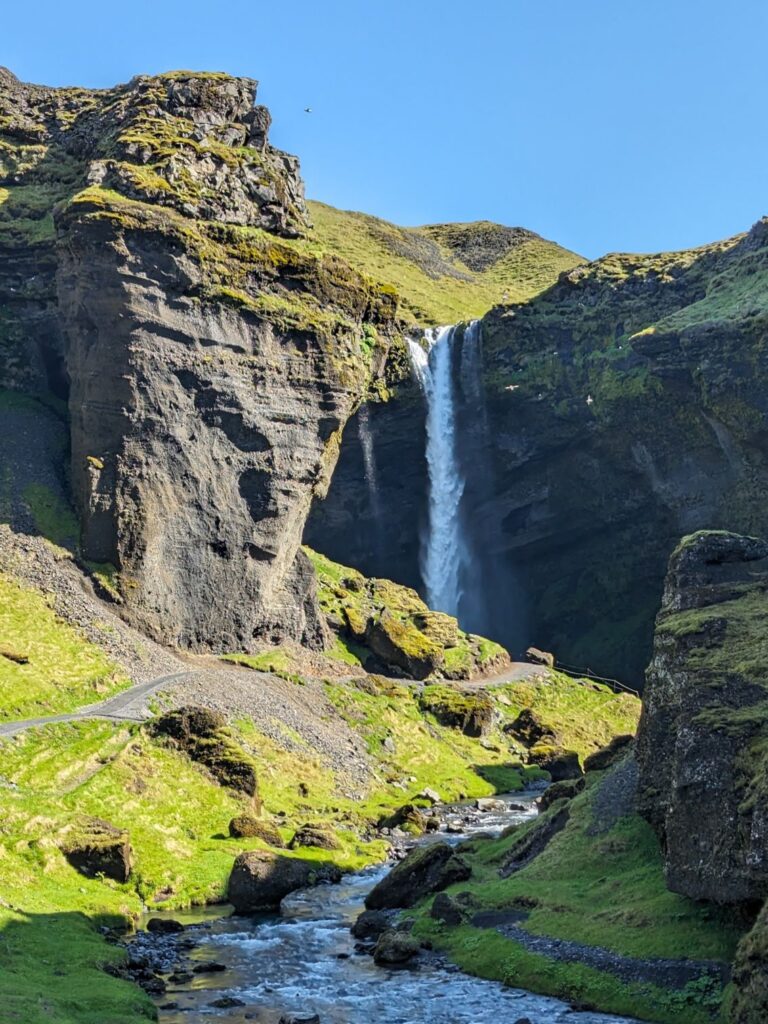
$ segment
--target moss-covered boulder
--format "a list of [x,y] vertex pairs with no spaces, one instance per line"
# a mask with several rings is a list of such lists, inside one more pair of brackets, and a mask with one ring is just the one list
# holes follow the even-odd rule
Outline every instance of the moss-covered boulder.
[[343,643],[351,644],[368,669],[418,679],[437,677],[467,679],[502,668],[509,663],[509,655],[501,646],[483,638],[461,631],[455,618],[429,609],[414,590],[385,579],[368,579],[357,571],[338,564],[306,548],[318,578],[320,604],[326,614],[329,625]]
[[546,810],[558,800],[571,800],[583,790],[585,785],[585,780],[583,776],[578,778],[551,783],[538,800],[539,811],[542,812]]
[[399,808],[391,815],[383,819],[380,823],[383,827],[398,828],[413,834],[421,834],[427,830],[428,821],[432,820],[419,808],[413,804],[409,803]]
[[530,708],[524,708],[514,720],[505,725],[503,731],[518,742],[527,747],[532,747],[542,742],[553,744],[558,743],[558,737],[552,728],[543,721],[539,715]]
[[284,847],[285,843],[277,827],[271,822],[258,818],[251,814],[241,814],[230,820],[228,829],[230,836],[234,838],[258,838],[273,847],[280,848]]
[[437,892],[457,882],[464,881],[470,877],[471,870],[467,862],[446,843],[436,843],[416,847],[377,884],[366,897],[365,905],[370,910],[411,907],[426,894]]
[[253,913],[277,908],[284,897],[293,891],[325,882],[339,882],[342,873],[333,865],[283,855],[263,850],[255,850],[240,854],[236,859],[231,872],[228,887],[228,898],[238,913]]
[[494,723],[495,711],[492,699],[485,693],[464,691],[452,686],[433,685],[425,687],[419,701],[422,710],[432,714],[441,725],[457,729],[466,735],[475,738],[485,736],[491,729]]
[[289,844],[290,849],[296,849],[300,847],[312,847],[330,851],[342,849],[342,845],[334,829],[330,824],[321,822],[303,824],[295,833]]
[[256,762],[234,739],[223,715],[204,707],[188,706],[164,714],[150,724],[149,729],[154,736],[163,738],[190,758],[204,767],[221,785],[250,797],[256,810],[260,810]]
[[82,874],[92,878],[103,876],[122,883],[127,881],[132,869],[132,851],[128,832],[98,818],[86,818],[74,825],[60,843],[60,849],[70,864]]

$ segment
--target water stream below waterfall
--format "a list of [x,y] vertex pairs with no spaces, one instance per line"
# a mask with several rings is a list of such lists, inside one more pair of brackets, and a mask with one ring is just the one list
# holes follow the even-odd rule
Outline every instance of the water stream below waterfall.
[[[222,907],[173,916],[187,924],[183,938],[194,940],[191,962],[218,961],[228,969],[221,973],[196,975],[189,984],[170,985],[165,995],[157,998],[160,1024],[201,1024],[212,1021],[224,1024],[279,1024],[281,1017],[311,1018],[316,1014],[322,1024],[486,1024],[490,1020],[511,1024],[527,1018],[533,1024],[633,1024],[624,1017],[574,1011],[561,1001],[466,975],[435,954],[425,954],[412,966],[393,970],[377,966],[368,954],[360,952],[349,928],[363,908],[365,895],[388,870],[387,864],[345,877],[339,885],[326,885],[294,893],[283,902],[282,913],[255,917],[222,916]],[[537,792],[502,797],[503,807],[472,818],[461,806],[444,814],[444,826],[464,829],[463,839],[475,832],[496,832],[535,813],[534,802]],[[223,999],[242,1004],[228,1007],[212,1006]],[[437,839],[458,839],[441,833]]]

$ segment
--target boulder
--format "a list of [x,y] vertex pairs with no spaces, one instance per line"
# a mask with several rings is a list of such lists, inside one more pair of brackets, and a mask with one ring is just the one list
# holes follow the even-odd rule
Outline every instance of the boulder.
[[300,1013],[301,1014],[285,1014],[280,1017],[279,1024],[320,1024],[320,1017],[316,1014],[309,1015]]
[[146,930],[153,934],[177,934],[183,931],[183,925],[176,919],[156,917],[150,919],[147,923]]
[[368,621],[364,640],[376,656],[385,664],[400,669],[414,679],[424,679],[441,666],[444,659],[443,649],[433,640],[428,637],[411,621],[400,618],[384,608],[378,616]]
[[431,917],[441,923],[451,926],[455,926],[461,923],[464,919],[464,909],[459,902],[455,900],[445,892],[440,892],[434,898],[430,912]]
[[528,763],[538,766],[549,773],[552,782],[558,782],[582,777],[583,773],[577,752],[544,743],[539,743],[529,750]]
[[352,935],[359,939],[376,939],[392,926],[393,910],[364,910],[357,918],[351,928]]
[[552,804],[561,799],[570,800],[584,789],[585,781],[583,777],[567,780],[554,783],[549,786],[538,800],[539,811],[542,812],[548,809]]
[[231,819],[228,829],[231,837],[236,838],[257,838],[274,847],[281,848],[285,847],[285,843],[278,829],[273,823],[258,818],[250,814],[242,814]]
[[553,729],[544,723],[538,715],[531,708],[524,708],[514,720],[504,726],[503,732],[511,736],[521,744],[530,748],[544,741],[554,746],[558,741]]
[[417,796],[422,799],[428,800],[432,805],[438,804],[442,802],[440,795],[435,790],[428,787],[425,787]]
[[342,876],[340,870],[332,864],[320,864],[263,850],[242,852],[235,860],[228,884],[228,898],[238,913],[253,913],[277,908],[284,897],[295,890],[326,882],[338,882]]
[[415,834],[420,834],[426,831],[428,820],[427,816],[418,808],[412,804],[406,804],[396,810],[394,814],[384,820],[382,824],[390,828],[400,828],[408,832]]
[[526,657],[532,662],[543,665],[549,668],[554,668],[555,662],[555,658],[553,654],[539,649],[532,646],[526,650]]
[[301,847],[312,847],[327,850],[341,850],[342,845],[332,826],[322,822],[304,824],[295,833],[289,844],[289,849],[295,849]]
[[390,929],[379,936],[373,953],[374,961],[378,964],[394,966],[406,963],[419,953],[421,947],[418,940],[406,932]]
[[82,874],[92,878],[102,875],[122,883],[127,881],[132,868],[132,851],[128,832],[97,818],[90,818],[82,821],[62,840],[60,847],[63,854],[69,863]]
[[454,852],[453,847],[441,842],[416,847],[381,880],[366,897],[365,904],[368,909],[404,908],[413,906],[424,896],[441,890],[456,882],[467,880],[471,874],[471,869],[465,860]]
[[475,738],[483,737],[492,728],[495,714],[493,702],[487,694],[463,691],[457,687],[445,685],[435,685],[426,687],[420,698],[420,705],[423,710],[432,714],[441,725],[458,729],[466,735]]

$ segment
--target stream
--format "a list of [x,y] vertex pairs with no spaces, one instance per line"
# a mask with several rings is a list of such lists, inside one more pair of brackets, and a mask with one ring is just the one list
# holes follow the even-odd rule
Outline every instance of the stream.
[[[161,1024],[243,1024],[247,1021],[268,1024],[319,1017],[320,1024],[414,1024],[427,1021],[442,1024],[488,1024],[489,1019],[508,1024],[629,1024],[628,1018],[589,1012],[577,1012],[561,1001],[463,974],[435,953],[422,954],[414,964],[394,970],[375,965],[371,956],[356,950],[357,943],[349,928],[364,908],[364,896],[388,872],[390,865],[380,865],[345,877],[339,885],[324,885],[290,894],[282,903],[282,913],[254,917],[222,916],[222,906],[171,915],[186,925],[182,938],[195,942],[188,955],[192,965],[212,960],[227,966],[225,972],[196,974],[189,983],[168,984],[167,992],[156,999]],[[535,791],[499,797],[500,805],[480,814],[460,806],[444,810],[443,828],[464,830],[462,835],[440,832],[434,839],[459,841],[479,832],[494,832],[535,815]],[[213,1006],[224,1000],[237,1005]]]

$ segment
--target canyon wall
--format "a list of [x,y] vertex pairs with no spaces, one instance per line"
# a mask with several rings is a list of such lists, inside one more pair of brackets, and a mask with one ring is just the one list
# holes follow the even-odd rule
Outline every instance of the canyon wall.
[[311,568],[299,546],[311,500],[327,488],[345,422],[379,374],[397,328],[395,295],[304,240],[308,225],[297,161],[268,144],[269,113],[254,104],[256,82],[215,74],[178,73],[138,79],[106,91],[59,90],[23,85],[5,70],[0,77],[1,188],[0,221],[0,294],[9,297],[0,327],[0,371],[4,385],[34,393],[53,391],[68,402],[71,437],[71,484],[81,519],[83,560],[114,566],[126,617],[158,639],[183,646],[229,649],[290,637],[317,648],[326,640]]

